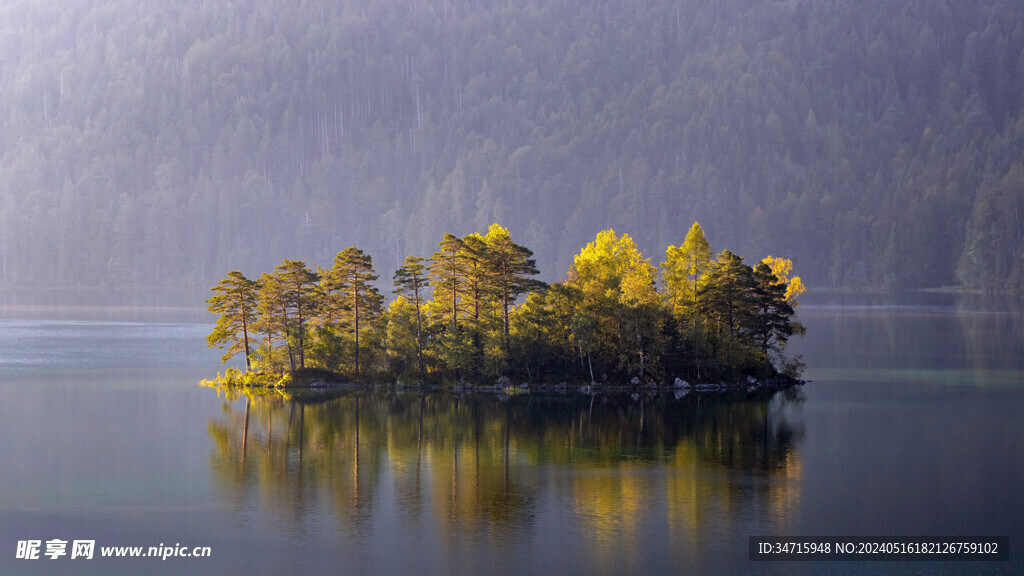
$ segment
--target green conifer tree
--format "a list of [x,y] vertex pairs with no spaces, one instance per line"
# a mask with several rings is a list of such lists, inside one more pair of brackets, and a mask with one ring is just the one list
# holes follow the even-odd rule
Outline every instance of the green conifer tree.
[[[285,259],[283,263],[275,268],[275,275],[280,282],[284,324],[287,328],[289,342],[295,338],[299,368],[305,368],[305,358],[307,322],[317,314],[320,293],[317,285],[320,279],[318,274],[306,266],[305,262]],[[290,357],[292,371],[295,371],[295,358],[293,353]]]
[[753,272],[753,281],[752,302],[755,312],[751,326],[751,334],[768,362],[770,362],[769,351],[780,351],[794,332],[794,328],[791,321],[795,309],[786,301],[787,285],[779,281],[778,277],[773,273],[769,264],[761,261]]
[[721,325],[727,327],[730,335],[736,336],[744,327],[748,326],[753,307],[752,296],[754,289],[753,269],[743,263],[741,257],[728,250],[723,250],[712,265],[705,284],[699,291],[700,308]]
[[424,378],[425,370],[423,352],[422,310],[425,300],[425,293],[427,286],[426,268],[423,263],[424,259],[420,257],[408,256],[403,264],[394,274],[395,293],[402,295],[415,307],[416,327],[416,339],[420,378]]
[[341,321],[349,327],[353,335],[354,343],[354,358],[355,374],[360,375],[360,330],[379,318],[382,312],[383,297],[372,283],[379,277],[374,273],[371,257],[355,246],[351,246],[338,253],[330,273],[330,286],[342,303]]
[[257,305],[257,295],[258,285],[256,281],[248,279],[239,271],[233,270],[211,290],[217,294],[207,300],[208,311],[220,315],[213,330],[207,338],[209,346],[223,349],[227,344],[228,348],[221,361],[225,362],[239,352],[244,352],[246,370],[251,371],[251,362],[250,331],[254,325],[258,316]]
[[529,292],[545,288],[545,284],[529,277],[539,274],[531,250],[512,241],[507,229],[496,223],[491,225],[484,239],[487,245],[488,265],[490,270],[491,284],[501,309],[504,338],[506,349],[509,343],[509,311],[519,297]]
[[463,240],[447,232],[438,244],[439,248],[433,255],[430,266],[430,276],[433,294],[434,309],[438,317],[438,323],[444,322],[448,323],[453,331],[458,330],[462,296],[465,290],[467,264],[466,259],[466,248]]

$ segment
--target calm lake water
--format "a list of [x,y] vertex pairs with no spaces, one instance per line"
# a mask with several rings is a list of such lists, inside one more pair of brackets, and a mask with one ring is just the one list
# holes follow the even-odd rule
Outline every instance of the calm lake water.
[[[6,307],[0,317],[0,574],[363,574],[818,574],[1021,574],[1024,562],[1024,312],[1013,302],[933,296],[913,298],[807,298],[799,314],[810,336],[791,347],[805,357],[809,382],[798,394],[607,397],[522,395],[500,400],[490,396],[359,394],[311,405],[268,399],[227,398],[195,383],[220,371],[219,353],[204,344],[211,320],[199,311],[146,308]],[[746,546],[751,535],[836,536],[1009,536],[1010,562],[897,562],[750,562]],[[96,540],[96,559],[16,560],[17,542],[31,539]],[[210,546],[211,558],[99,558],[101,546]]]

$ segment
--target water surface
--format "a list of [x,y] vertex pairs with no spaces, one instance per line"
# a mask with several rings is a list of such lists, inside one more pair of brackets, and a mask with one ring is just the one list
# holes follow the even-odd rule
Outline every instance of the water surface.
[[[1021,573],[1023,549],[1024,411],[1024,318],[1015,304],[936,296],[913,300],[809,299],[799,313],[811,336],[793,346],[807,361],[809,384],[793,394],[587,396],[582,394],[510,397],[401,394],[350,394],[324,402],[301,403],[282,398],[228,398],[195,383],[220,369],[218,352],[205,348],[209,319],[196,312],[73,308],[8,310],[0,322],[0,546],[0,574],[208,573],[212,574],[347,573],[587,573],[591,574],[712,573]],[[755,535],[1009,535],[1012,561],[996,563],[752,563],[747,558],[747,537]],[[18,539],[95,539],[98,546],[210,545],[214,556],[202,559],[15,560]]]

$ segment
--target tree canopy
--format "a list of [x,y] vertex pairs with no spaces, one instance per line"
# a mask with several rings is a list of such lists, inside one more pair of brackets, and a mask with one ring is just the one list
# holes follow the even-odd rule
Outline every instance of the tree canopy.
[[353,245],[338,253],[328,277],[330,290],[341,311],[339,320],[342,325],[346,326],[352,335],[353,347],[354,371],[357,376],[360,372],[360,322],[365,326],[369,325],[381,315],[383,298],[378,289],[371,283],[379,277],[374,273],[372,257]]
[[[382,296],[372,282],[378,278],[370,256],[354,245],[338,253],[330,272],[314,272],[304,262],[287,260],[254,283],[234,270],[212,289],[219,294],[209,300],[210,311],[222,315],[209,339],[210,346],[232,343],[234,353],[262,333],[261,344],[246,368],[272,372],[315,367],[359,378],[406,377],[445,379],[524,377],[541,381],[560,379],[601,382],[622,379],[650,382],[678,376],[695,381],[773,375],[788,369],[783,350],[790,337],[804,330],[794,319],[799,277],[788,278],[793,264],[786,259],[768,257],[752,269],[737,255],[724,249],[713,262],[690,258],[695,269],[676,256],[686,251],[711,254],[697,223],[679,249],[669,248],[658,285],[658,272],[629,235],[603,230],[577,254],[564,282],[548,285],[531,277],[538,274],[529,249],[513,240],[506,229],[495,223],[484,236],[474,233],[461,238],[445,233],[428,265],[426,259],[410,255],[392,276],[397,298],[384,310]],[[704,270],[691,278],[689,270]]]
[[241,272],[236,270],[228,273],[227,277],[211,289],[217,294],[206,301],[210,312],[218,315],[218,319],[213,330],[207,339],[209,345],[221,348],[228,346],[226,353],[221,360],[225,362],[239,352],[244,353],[246,369],[251,370],[251,347],[249,334],[257,317],[257,297],[258,283],[245,277]]
[[670,303],[673,313],[677,316],[683,316],[686,311],[696,306],[700,282],[710,269],[713,255],[711,248],[699,223],[694,222],[681,245],[666,248],[666,260],[662,264],[662,281],[671,299]]

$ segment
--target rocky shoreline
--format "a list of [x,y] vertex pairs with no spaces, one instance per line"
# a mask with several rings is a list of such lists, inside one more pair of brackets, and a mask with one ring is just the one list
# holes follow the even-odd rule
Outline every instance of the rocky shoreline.
[[806,381],[781,375],[759,380],[749,376],[743,381],[693,384],[677,377],[670,385],[653,381],[642,382],[637,378],[626,384],[596,383],[571,384],[567,382],[551,383],[515,383],[507,377],[500,377],[492,383],[474,383],[464,379],[450,385],[415,382],[406,383],[399,379],[392,382],[374,383],[359,383],[346,380],[342,375],[322,370],[307,370],[275,378],[269,375],[263,378],[241,378],[233,371],[214,380],[204,380],[200,384],[211,387],[238,390],[287,391],[292,393],[300,391],[321,392],[392,391],[398,393],[426,393],[449,392],[457,394],[495,394],[501,396],[536,393],[541,394],[630,394],[638,397],[642,393],[649,395],[669,392],[678,399],[690,394],[734,393],[739,392],[753,394],[761,390],[778,391],[805,385]]
[[[692,384],[680,378],[676,378],[672,384],[665,384],[652,381],[643,384],[637,377],[627,384],[592,383],[586,384],[569,384],[565,382],[553,384],[534,384],[530,383],[514,384],[507,378],[501,377],[492,385],[483,385],[461,382],[451,387],[450,391],[458,393],[528,393],[532,392],[549,393],[563,393],[576,392],[586,394],[613,393],[666,392],[674,392],[678,398],[690,393],[715,393],[739,391],[753,393],[759,390],[778,390],[805,385],[806,381],[781,375],[763,380],[748,377],[745,382],[729,383],[725,382]],[[409,385],[396,381],[396,387],[408,387]]]

